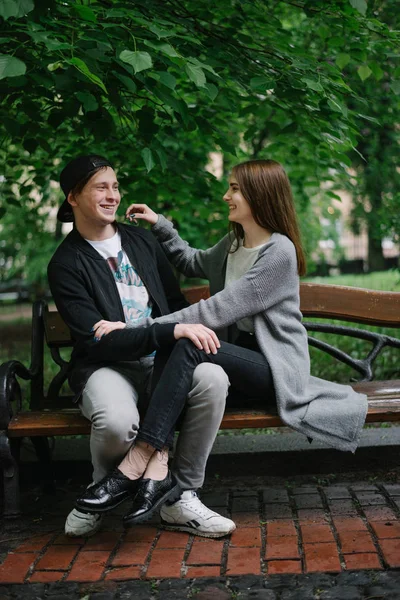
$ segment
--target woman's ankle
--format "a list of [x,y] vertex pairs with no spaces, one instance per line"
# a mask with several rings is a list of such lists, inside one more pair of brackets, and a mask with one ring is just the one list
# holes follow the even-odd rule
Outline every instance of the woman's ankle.
[[144,474],[144,479],[150,479],[158,481],[165,479],[168,473],[168,448],[165,448],[160,451],[155,451],[151,457]]
[[139,441],[133,446],[132,446],[118,467],[119,470],[127,477],[132,480],[138,479],[143,475],[152,456],[156,449],[145,442]]

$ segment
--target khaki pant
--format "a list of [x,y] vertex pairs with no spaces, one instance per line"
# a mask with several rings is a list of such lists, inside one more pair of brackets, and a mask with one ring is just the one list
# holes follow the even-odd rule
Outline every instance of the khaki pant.
[[[130,365],[129,370],[120,369],[102,368],[92,374],[85,386],[80,404],[81,411],[92,423],[90,445],[93,468],[93,479],[96,483],[120,462],[134,441],[139,427],[138,400],[144,395],[149,393],[153,363],[152,357],[145,357]],[[174,454],[172,469],[182,489],[197,489],[203,485],[207,459],[210,453],[224,413],[229,384],[228,377],[220,366],[208,363],[201,363],[195,370]]]

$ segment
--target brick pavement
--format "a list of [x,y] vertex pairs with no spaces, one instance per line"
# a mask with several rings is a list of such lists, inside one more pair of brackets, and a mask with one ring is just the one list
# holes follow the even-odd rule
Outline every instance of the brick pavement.
[[400,568],[400,484],[361,483],[328,486],[308,485],[238,489],[215,488],[201,497],[207,505],[234,519],[238,529],[229,537],[222,540],[211,540],[159,529],[158,520],[125,531],[121,525],[121,516],[129,508],[126,504],[106,518],[102,531],[88,539],[66,538],[63,533],[63,523],[76,491],[61,490],[56,498],[31,496],[25,500],[26,512],[21,521],[6,523],[0,538],[0,584],[97,583],[110,584],[133,580],[192,579],[246,576],[261,577],[325,573],[334,576],[351,571],[372,570],[376,573]]

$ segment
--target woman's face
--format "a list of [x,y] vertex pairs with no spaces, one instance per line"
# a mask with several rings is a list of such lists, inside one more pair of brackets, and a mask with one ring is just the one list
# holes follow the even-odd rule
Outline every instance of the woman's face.
[[227,202],[229,209],[229,214],[228,219],[233,222],[241,224],[242,226],[247,223],[254,221],[249,204],[242,194],[238,183],[234,175],[231,175],[229,179],[229,187],[222,199]]
[[115,172],[112,168],[108,167],[97,172],[88,182],[80,193],[69,198],[69,202],[74,208],[75,221],[83,219],[84,221],[103,225],[107,225],[114,222],[116,212],[120,203],[120,193],[118,187],[118,183]]

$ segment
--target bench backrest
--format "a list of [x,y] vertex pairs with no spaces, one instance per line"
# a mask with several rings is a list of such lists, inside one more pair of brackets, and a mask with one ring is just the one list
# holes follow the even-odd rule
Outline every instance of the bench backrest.
[[[304,317],[330,319],[386,327],[400,328],[400,292],[389,292],[369,290],[349,287],[308,283],[302,283],[300,287],[301,309]],[[31,368],[37,373],[31,383],[31,409],[37,409],[49,406],[53,408],[71,406],[71,396],[59,394],[66,379],[68,362],[61,357],[60,350],[73,345],[69,329],[57,311],[49,311],[44,301],[37,301],[33,307],[32,334],[32,361]],[[400,347],[400,340],[380,334],[335,324],[311,323],[304,321],[307,331],[316,331],[332,333],[339,333],[368,340],[373,343],[373,348],[364,360],[355,359],[322,341],[309,336],[310,344],[328,353],[357,370],[365,380],[373,379],[372,364],[380,350],[386,345]],[[46,395],[44,392],[43,377],[43,368],[44,338],[47,343],[54,361],[59,367],[59,373],[52,379]],[[209,286],[197,286],[183,291],[188,301],[192,303],[209,297]]]

